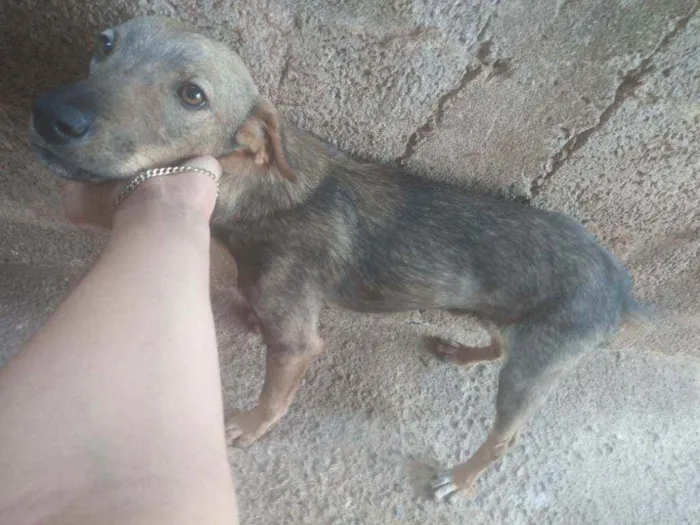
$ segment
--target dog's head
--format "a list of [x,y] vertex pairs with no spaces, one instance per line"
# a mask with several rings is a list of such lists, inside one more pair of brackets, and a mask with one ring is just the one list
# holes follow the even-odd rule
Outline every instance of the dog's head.
[[45,95],[34,106],[29,130],[30,141],[43,161],[56,173],[65,178],[98,181],[131,177],[140,170],[173,163],[192,156],[207,155],[218,157],[232,153],[259,165],[277,163],[278,171],[288,178],[294,178],[284,160],[279,135],[279,122],[274,108],[262,98],[240,57],[225,46],[175,21],[154,17],[143,17],[108,30],[99,35],[88,78],[76,84],[63,87]]

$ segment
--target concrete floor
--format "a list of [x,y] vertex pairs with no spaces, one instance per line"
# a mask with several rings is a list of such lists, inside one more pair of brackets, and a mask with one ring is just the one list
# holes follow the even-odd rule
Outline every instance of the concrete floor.
[[[0,115],[0,364],[37,328],[93,260],[105,238],[75,230],[63,222],[51,177],[32,157],[23,134],[30,101],[40,90],[71,80],[84,72],[86,48],[94,30],[143,12],[173,13],[207,28],[239,50],[261,88],[289,120],[358,154],[389,162],[396,160],[425,175],[485,186],[539,206],[568,212],[584,222],[633,272],[639,297],[657,304],[666,316],[651,328],[622,336],[612,348],[588,354],[526,429],[519,447],[480,480],[474,498],[440,506],[427,499],[423,487],[433,470],[465,459],[483,440],[491,421],[498,365],[462,370],[430,359],[418,345],[421,334],[441,334],[469,343],[484,335],[470,322],[433,312],[371,317],[329,310],[322,319],[329,352],[314,365],[290,414],[264,439],[248,451],[230,450],[244,524],[445,524],[694,524],[700,522],[700,349],[700,186],[696,180],[700,159],[700,18],[696,1],[511,0],[506,2],[334,1],[118,1],[22,0],[0,3],[0,55],[2,59]],[[257,336],[242,332],[230,314],[236,277],[231,262],[215,248],[213,292],[227,408],[252,405],[262,380],[263,348]]]

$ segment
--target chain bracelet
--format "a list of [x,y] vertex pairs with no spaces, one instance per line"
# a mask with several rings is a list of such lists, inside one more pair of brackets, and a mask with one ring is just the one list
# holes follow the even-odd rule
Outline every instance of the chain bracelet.
[[182,173],[187,172],[192,172],[205,174],[213,180],[217,188],[217,198],[219,191],[219,178],[215,173],[203,168],[187,166],[173,166],[150,169],[140,173],[119,193],[111,207],[112,212],[141,184],[146,180],[157,177]]

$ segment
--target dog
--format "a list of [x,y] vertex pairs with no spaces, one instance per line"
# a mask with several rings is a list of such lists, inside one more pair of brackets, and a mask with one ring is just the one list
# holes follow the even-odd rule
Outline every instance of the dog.
[[643,308],[633,296],[631,277],[621,263],[571,218],[412,174],[395,165],[378,165],[358,160],[283,121],[272,104],[259,93],[244,63],[233,51],[196,30],[169,19],[144,16],[100,33],[87,79],[42,96],[33,107],[29,135],[37,154],[59,177],[96,182],[134,177],[134,173],[200,155],[217,156],[224,170],[218,201],[211,222],[213,236],[231,252],[238,266],[239,287],[260,327],[267,349],[265,382],[256,409],[227,414],[227,431],[238,446],[248,446],[265,434],[286,413],[309,366],[324,350],[318,331],[319,314],[326,305],[362,312],[397,312],[421,309],[438,309],[479,318],[491,333],[491,343],[484,347],[471,347],[433,338],[427,341],[433,353],[460,366],[506,358],[499,375],[495,422],[486,440],[468,460],[436,478],[431,490],[439,501],[470,490],[479,475],[516,443],[520,429],[545,399],[560,377],[585,351],[609,343],[625,321],[634,320]]

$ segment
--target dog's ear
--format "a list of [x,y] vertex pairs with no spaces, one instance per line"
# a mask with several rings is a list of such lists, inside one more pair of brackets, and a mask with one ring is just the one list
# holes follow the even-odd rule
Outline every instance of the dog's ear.
[[237,131],[235,135],[237,146],[233,156],[251,158],[256,165],[267,168],[274,165],[283,177],[293,183],[298,179],[288,164],[283,150],[279,116],[273,105],[265,99],[260,99],[245,122]]

